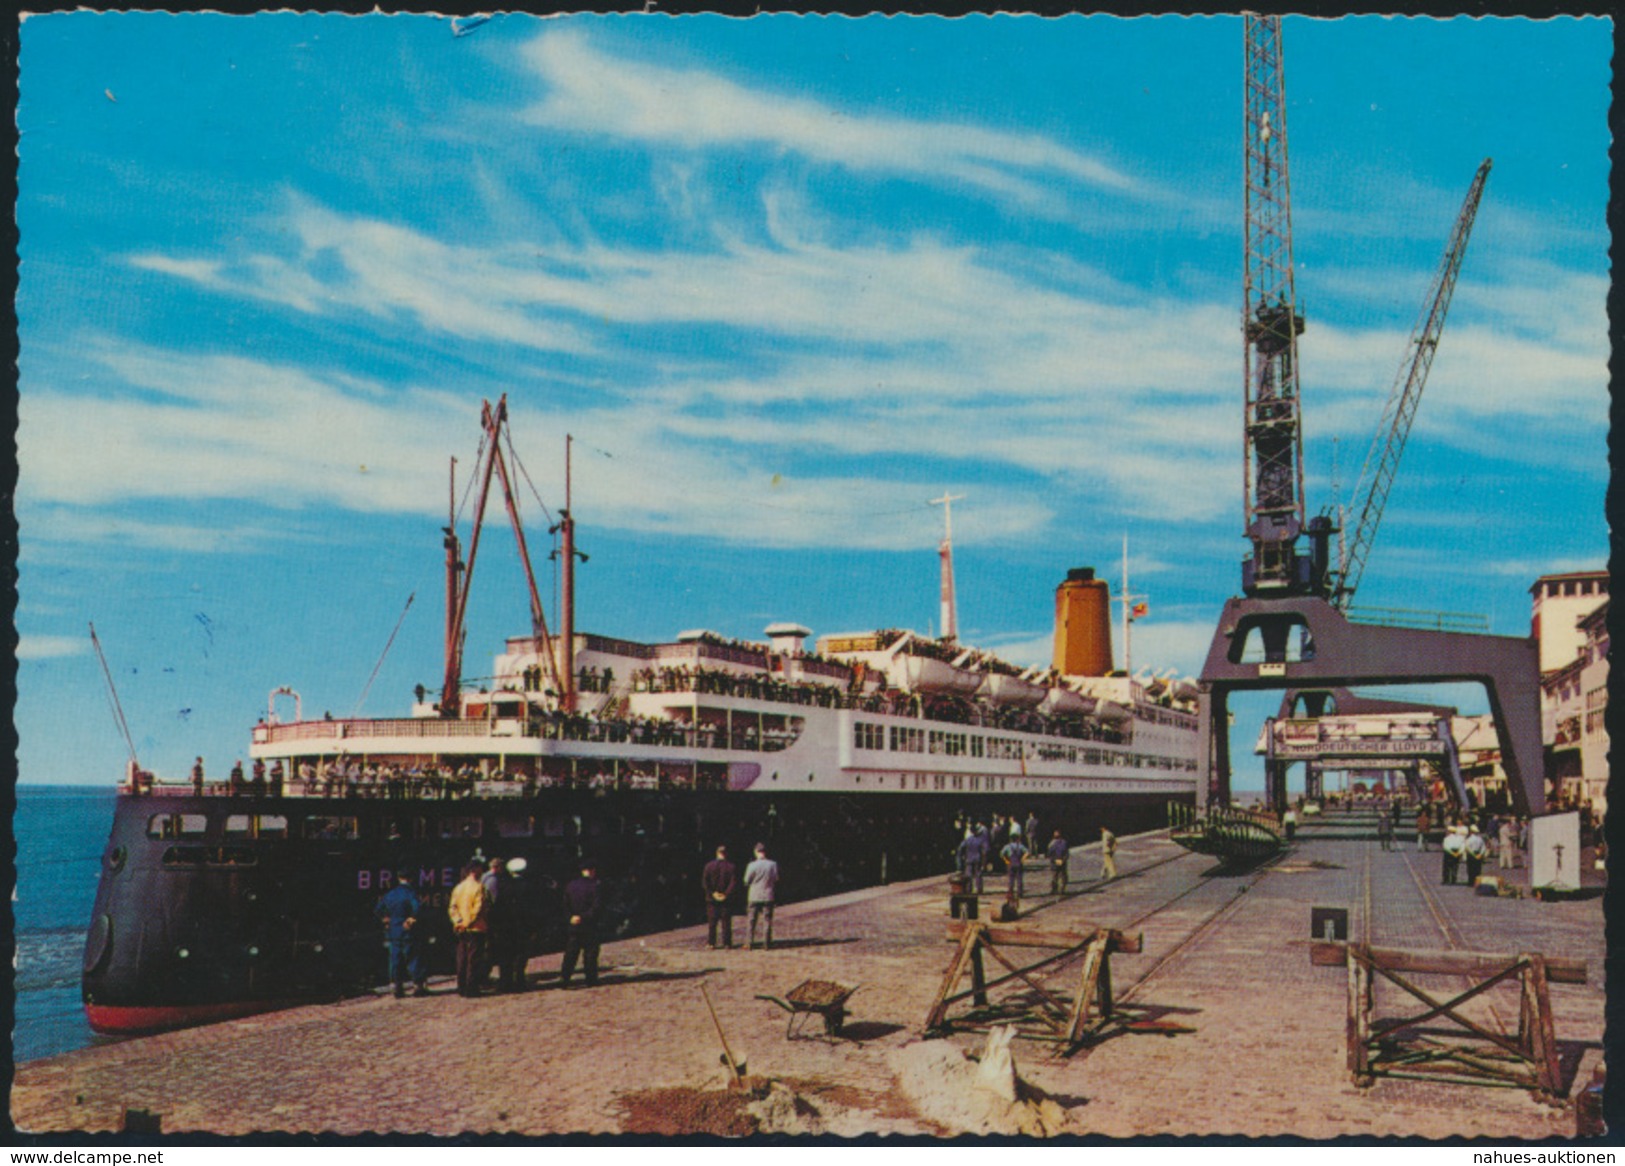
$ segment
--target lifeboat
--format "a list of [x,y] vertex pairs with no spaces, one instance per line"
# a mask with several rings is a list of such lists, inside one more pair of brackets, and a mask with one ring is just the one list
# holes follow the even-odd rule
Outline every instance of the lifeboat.
[[1095,709],[1095,714],[1100,720],[1110,723],[1125,723],[1133,720],[1132,710],[1108,700],[1100,700]]
[[1045,716],[1070,715],[1088,715],[1096,711],[1097,703],[1095,699],[1069,689],[1055,687],[1048,690],[1044,700],[1039,707],[1039,711]]
[[968,696],[981,687],[984,677],[980,674],[959,669],[944,661],[928,657],[911,655],[905,652],[894,657],[888,667],[888,679],[893,686],[907,691]]
[[997,705],[1024,708],[1034,708],[1046,700],[1049,692],[1045,687],[1014,676],[997,673],[987,673],[977,691],[977,695]]

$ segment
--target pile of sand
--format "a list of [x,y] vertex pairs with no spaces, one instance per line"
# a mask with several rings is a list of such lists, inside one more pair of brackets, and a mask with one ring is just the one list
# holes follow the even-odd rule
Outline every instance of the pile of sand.
[[958,1133],[1044,1137],[1087,1132],[1068,1110],[1021,1078],[1009,1057],[1008,1036],[993,1038],[985,1050],[988,1072],[984,1074],[981,1056],[974,1060],[947,1040],[919,1041],[892,1052],[889,1059],[901,1086],[922,1118]]

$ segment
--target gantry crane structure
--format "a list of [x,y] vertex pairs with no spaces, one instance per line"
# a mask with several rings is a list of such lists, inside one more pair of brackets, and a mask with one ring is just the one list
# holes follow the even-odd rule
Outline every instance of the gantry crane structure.
[[[1346,599],[1359,575],[1332,569],[1328,547],[1336,526],[1326,514],[1305,521],[1298,346],[1304,327],[1294,286],[1285,88],[1280,17],[1245,15],[1245,263],[1242,326],[1245,354],[1244,470],[1245,532],[1252,550],[1242,563],[1242,595],[1226,601],[1199,680],[1199,716],[1205,781],[1199,783],[1198,803],[1226,805],[1230,799],[1228,695],[1234,691],[1288,689],[1311,717],[1333,711],[1336,691],[1357,685],[1469,681],[1483,684],[1500,740],[1513,806],[1521,814],[1541,813],[1545,802],[1539,699],[1538,646],[1532,638],[1353,624],[1333,597]],[[1374,514],[1380,514],[1438,338],[1472,220],[1459,215],[1441,282],[1433,291],[1386,437],[1374,472],[1382,475]],[[1267,797],[1277,808],[1286,805],[1285,767],[1269,771]],[[1469,196],[1474,213],[1487,163]]]

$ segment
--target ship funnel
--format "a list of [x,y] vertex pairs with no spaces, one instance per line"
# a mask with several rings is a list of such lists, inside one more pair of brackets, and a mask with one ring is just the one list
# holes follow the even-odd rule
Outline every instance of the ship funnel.
[[1112,671],[1113,663],[1110,625],[1110,594],[1106,581],[1095,578],[1094,568],[1082,567],[1070,570],[1065,580],[1057,587],[1055,613],[1054,668],[1063,674],[1077,676],[1103,676]]

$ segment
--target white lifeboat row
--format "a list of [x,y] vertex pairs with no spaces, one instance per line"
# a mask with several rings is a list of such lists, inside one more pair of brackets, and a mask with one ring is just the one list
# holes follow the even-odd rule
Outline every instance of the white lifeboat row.
[[1002,707],[1032,709],[1046,716],[1068,715],[1091,716],[1107,722],[1124,723],[1133,719],[1132,711],[1121,704],[1082,693],[1059,683],[1044,683],[1034,677],[1034,670],[1020,675],[962,667],[963,662],[975,663],[976,652],[968,651],[951,661],[907,652],[907,637],[890,651],[882,669],[890,686],[906,691],[980,698]]

